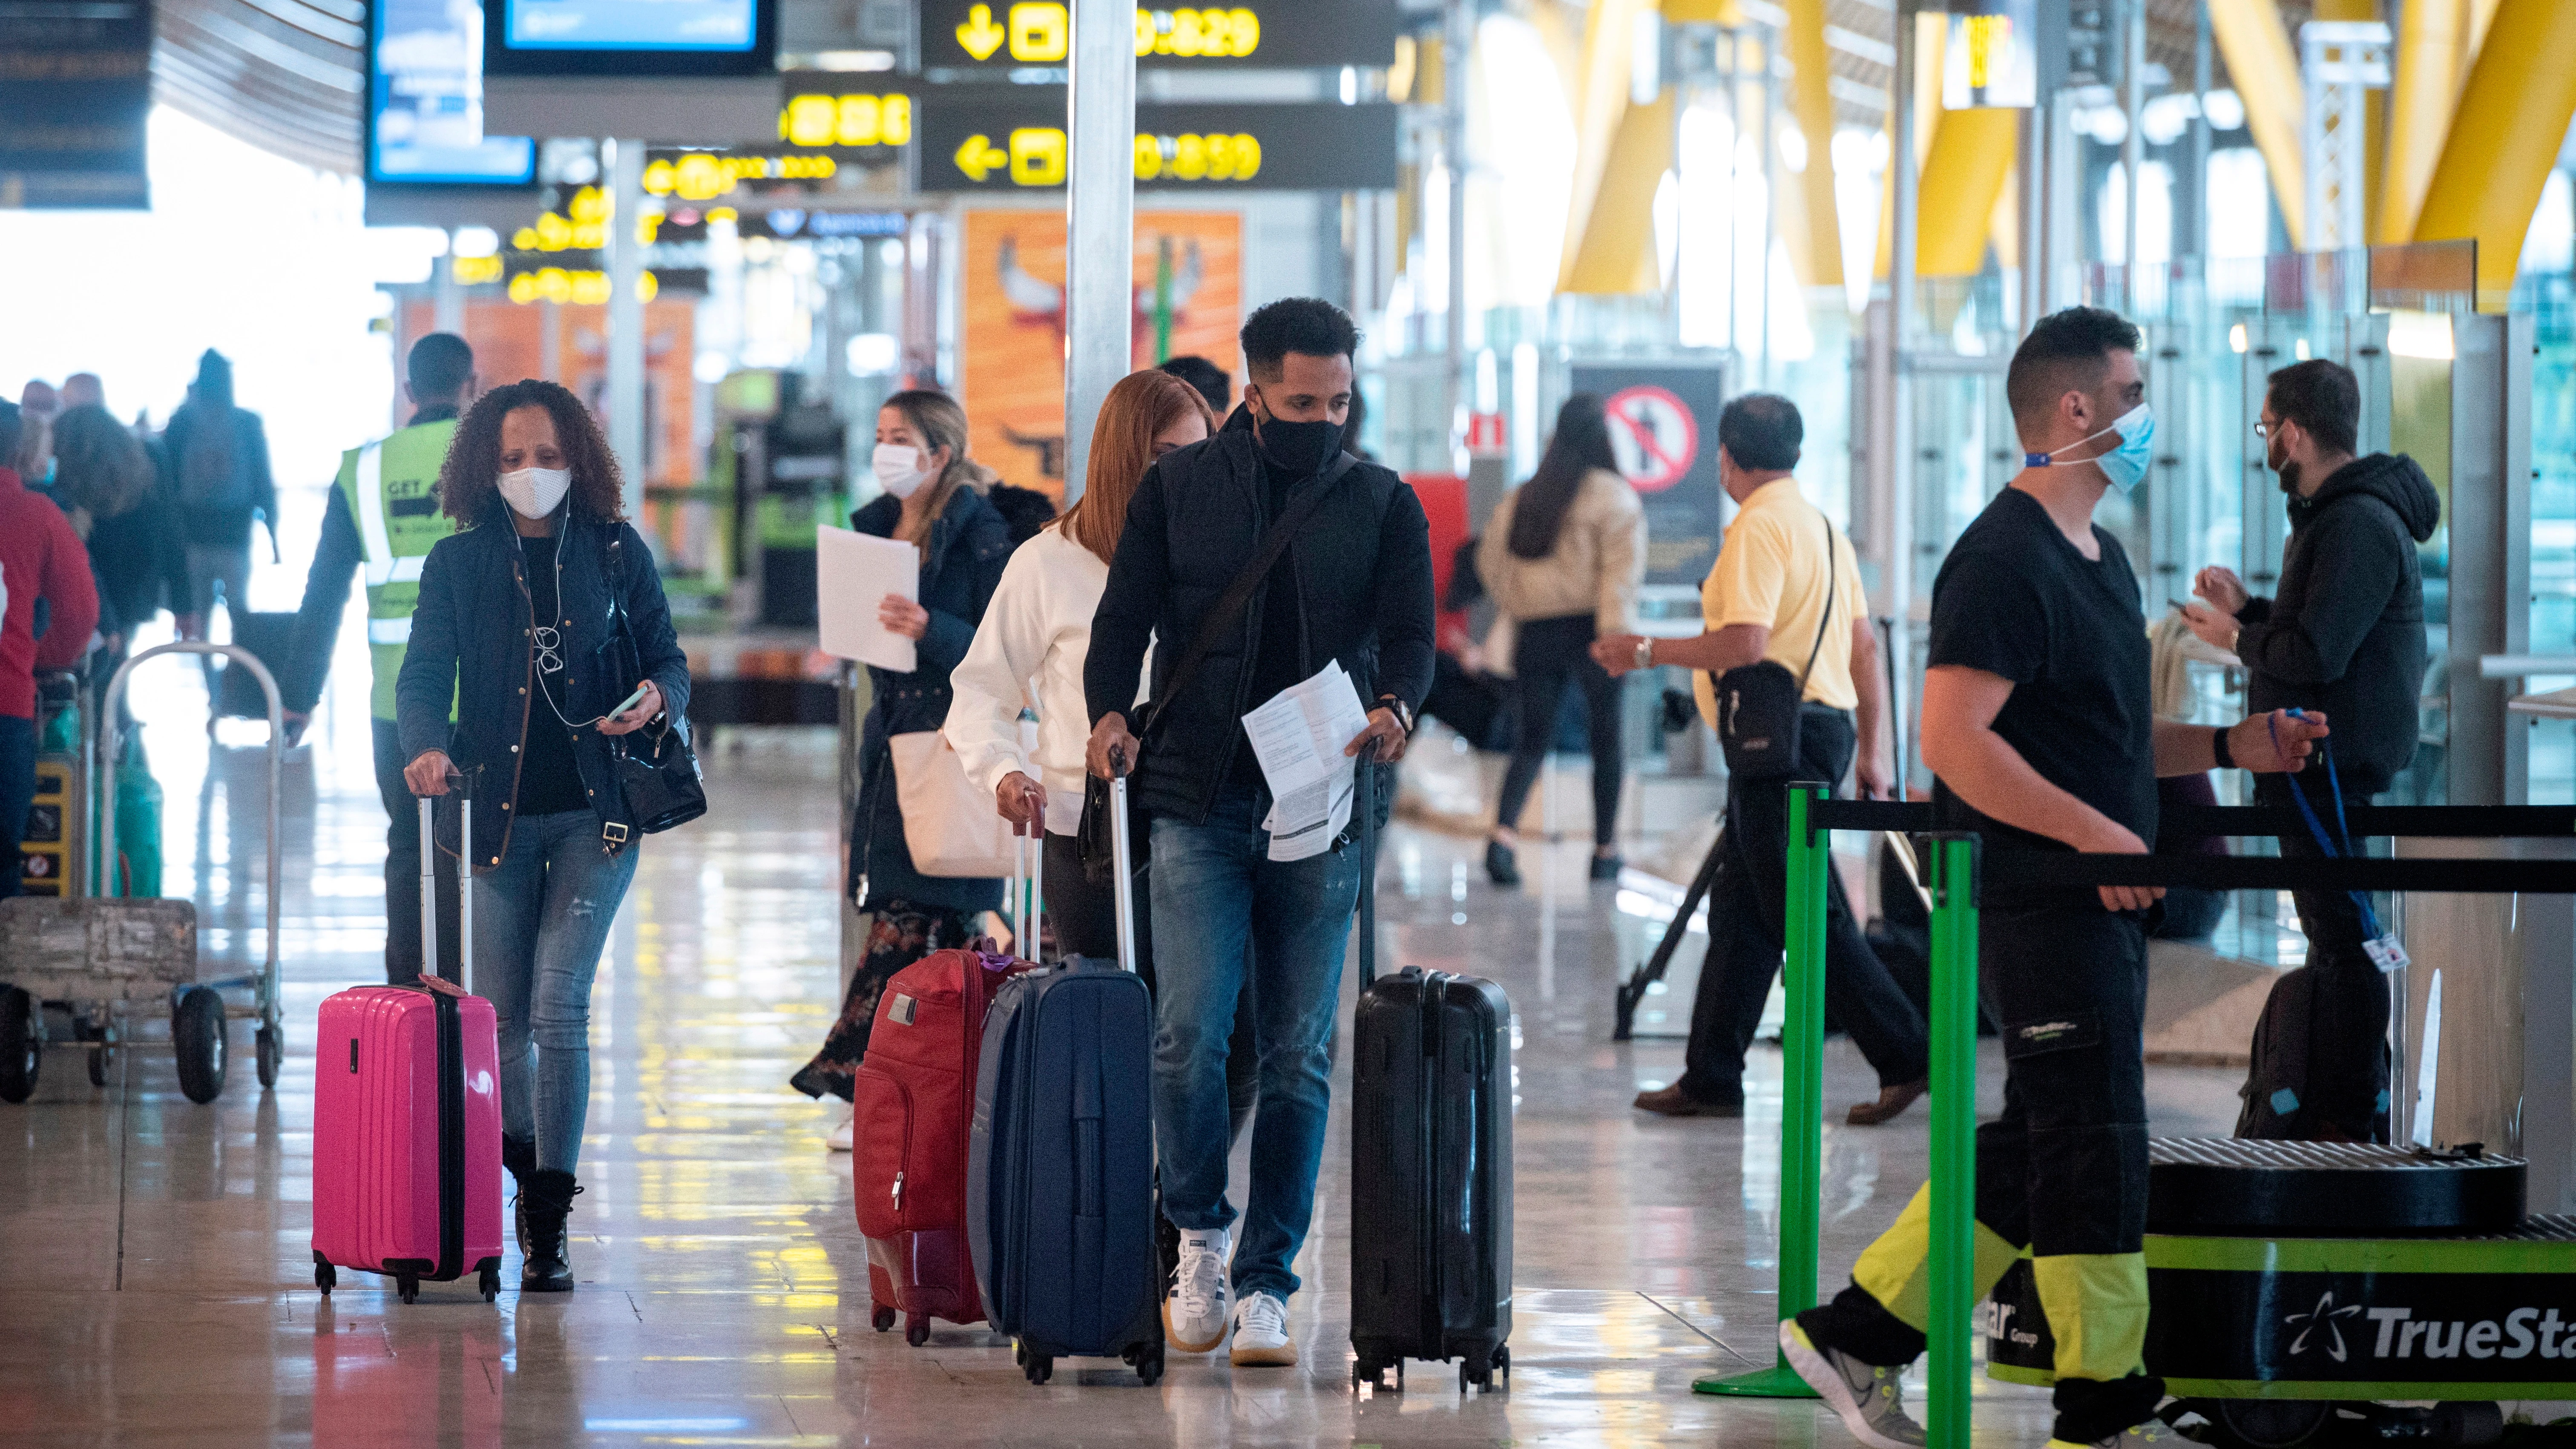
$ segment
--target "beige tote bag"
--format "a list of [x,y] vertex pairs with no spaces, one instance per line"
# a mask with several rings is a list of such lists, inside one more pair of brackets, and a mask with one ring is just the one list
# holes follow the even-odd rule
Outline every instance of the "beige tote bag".
[[1003,878],[1013,873],[1009,828],[1001,816],[994,797],[971,783],[957,754],[938,730],[893,735],[890,742],[907,845],[916,871],[925,876],[948,878]]

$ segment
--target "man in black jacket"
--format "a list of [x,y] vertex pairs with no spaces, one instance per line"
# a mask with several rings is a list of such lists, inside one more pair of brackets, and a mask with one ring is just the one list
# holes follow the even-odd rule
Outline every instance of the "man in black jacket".
[[[2315,823],[2281,838],[2283,856],[2315,858],[2324,852],[2318,831],[2341,849],[2338,808],[2367,804],[2409,764],[2418,738],[2418,701],[2428,662],[2418,545],[2431,537],[2440,519],[2440,498],[2420,467],[2406,455],[2354,458],[2360,403],[2355,375],[2337,363],[2317,358],[2272,373],[2260,424],[2292,523],[2276,600],[2252,597],[2231,570],[2203,569],[2194,589],[2208,604],[2182,606],[2194,634],[2239,655],[2250,673],[2249,711],[2296,707],[2322,711],[2334,721],[2333,770],[2262,776],[2255,785],[2257,802],[2287,807],[2299,791]],[[2385,1141],[2388,1100],[2388,989],[2365,947],[2380,925],[2365,896],[2301,891],[2294,898],[2309,945],[2307,978],[2278,987],[2264,1014],[2273,1034],[2305,1039],[2305,1082],[2250,1082],[2237,1135],[2281,1139]],[[2269,1022],[2274,1013],[2294,1004],[2304,1020]]]
[[[1159,982],[1154,1111],[1165,1214],[1182,1234],[1178,1273],[1164,1309],[1170,1344],[1183,1352],[1208,1352],[1232,1331],[1234,1364],[1294,1365],[1285,1304],[1300,1284],[1290,1266],[1308,1229],[1329,1111],[1332,1040],[1345,947],[1364,868],[1360,821],[1319,855],[1275,860],[1266,820],[1274,804],[1241,718],[1337,661],[1366,701],[1368,726],[1344,751],[1386,763],[1399,759],[1432,673],[1435,622],[1427,518],[1413,491],[1388,469],[1343,458],[1358,335],[1346,315],[1320,299],[1288,299],[1257,310],[1241,332],[1251,378],[1241,407],[1214,438],[1166,454],[1141,480],[1095,617],[1085,671],[1092,774],[1109,777],[1115,760],[1135,763],[1134,800],[1150,821],[1152,910]],[[1253,994],[1260,1091],[1241,1247],[1233,1256],[1229,1319],[1228,1039],[1247,970]],[[1231,585],[1256,561],[1272,525],[1313,497],[1320,499],[1237,613],[1219,608]],[[1126,719],[1150,637],[1155,637],[1150,725],[1140,746]]]

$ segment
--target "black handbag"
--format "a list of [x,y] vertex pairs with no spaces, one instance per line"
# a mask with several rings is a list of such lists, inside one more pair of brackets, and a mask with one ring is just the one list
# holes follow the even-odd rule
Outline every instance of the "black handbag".
[[[1357,465],[1358,460],[1346,451],[1325,469],[1317,484],[1276,519],[1258,548],[1203,619],[1168,680],[1140,712],[1134,732],[1140,755],[1147,749],[1170,702],[1185,692],[1220,637],[1235,625],[1254,592],[1328,498]],[[1111,843],[1111,812],[1107,782],[1086,774],[1084,806],[1078,833],[1086,881],[1098,887],[1113,883],[1116,871]]]
[[[708,809],[701,768],[687,737],[684,720],[672,720],[659,731],[607,737],[632,826],[646,835],[668,830],[704,815]],[[621,541],[611,537],[609,574],[615,585],[618,628],[628,658],[627,678],[641,677],[640,652],[624,602],[625,581]]]
[[1790,777],[1798,767],[1800,716],[1807,682],[1831,626],[1839,560],[1831,521],[1827,519],[1828,578],[1817,635],[1804,670],[1793,676],[1783,665],[1767,659],[1725,671],[1712,679],[1717,711],[1716,729],[1730,775],[1746,779],[1774,779]]

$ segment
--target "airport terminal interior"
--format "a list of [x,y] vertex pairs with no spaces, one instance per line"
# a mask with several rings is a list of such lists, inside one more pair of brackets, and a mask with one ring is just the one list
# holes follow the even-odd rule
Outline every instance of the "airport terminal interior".
[[[28,804],[0,882],[0,1445],[1859,1445],[2576,1446],[2576,7],[2561,0],[1242,0],[86,0],[0,10],[0,811]],[[1204,1351],[1187,1343],[1209,1227],[1172,1206],[1215,1177],[1214,1047],[1196,912],[1238,920],[1255,980],[1323,982],[1306,1020],[1272,1000],[1225,1164],[1235,1281]],[[474,782],[474,973],[422,987],[415,789]],[[1142,647],[1155,630],[1133,840],[1116,843],[1081,650]],[[2106,580],[2119,635],[2076,636],[2060,595],[1963,623],[1966,592],[2005,552],[1953,547],[2043,500],[2012,568]],[[1303,612],[1203,661],[1238,684],[1230,714],[1180,640],[1280,523],[1336,533],[1244,597]],[[1958,742],[1962,679],[2116,690],[1967,731],[2031,758],[2004,794]],[[1360,718],[1406,740],[1379,830],[1339,744]],[[1013,779],[1045,775],[1046,869],[1003,883]],[[1294,511],[1342,449],[1396,524]],[[884,1048],[921,1010],[963,1025],[935,1071]],[[1244,886],[1169,886],[1220,838],[1241,843]],[[1742,721],[1777,682],[1794,756],[1781,766]],[[1112,896],[1122,861],[1154,908],[1132,955]],[[2132,835],[2094,785],[2127,769],[2152,798]],[[459,821],[437,805],[452,977]],[[2049,839],[2041,793],[2121,834]],[[575,559],[619,515],[640,558]],[[1312,363],[1348,403],[1284,401]],[[1978,633],[2047,653],[2014,676]],[[1149,515],[1169,560],[1115,542]],[[546,865],[536,824],[579,824]]]

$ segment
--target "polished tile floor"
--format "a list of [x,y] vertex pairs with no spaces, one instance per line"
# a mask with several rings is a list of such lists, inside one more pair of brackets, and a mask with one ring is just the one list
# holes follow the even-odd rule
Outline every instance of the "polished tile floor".
[[[1346,1141],[1337,1125],[1294,1314],[1305,1365],[1259,1372],[1183,1357],[1153,1391],[1111,1361],[1029,1388],[1002,1340],[944,1327],[920,1350],[869,1329],[864,1249],[852,1220],[849,1159],[823,1151],[829,1114],[784,1087],[835,1008],[835,853],[829,738],[779,733],[710,750],[712,815],[650,842],[594,994],[594,1092],[574,1246],[578,1293],[484,1304],[465,1285],[429,1286],[413,1306],[356,1274],[326,1303],[313,1291],[308,1253],[312,1020],[323,996],[380,966],[382,815],[367,768],[362,699],[341,691],[320,741],[286,770],[285,998],[292,1056],[275,1091],[258,1090],[237,1012],[232,1085],[213,1106],[185,1101],[166,1050],[130,1052],[98,1089],[68,1048],[49,1055],[35,1100],[0,1114],[0,1441],[13,1445],[1094,1444],[1849,1444],[1814,1406],[1694,1398],[1692,1376],[1770,1360],[1778,1062],[1765,1048],[1745,1121],[1660,1121],[1630,1112],[1628,1096],[1679,1071],[1679,1043],[1609,1044],[1612,980],[1646,950],[1649,922],[1617,914],[1615,890],[1583,884],[1580,846],[1563,847],[1523,892],[1485,886],[1471,842],[1401,830],[1381,870],[1386,959],[1496,977],[1519,1010],[1514,1376],[1508,1392],[1464,1397],[1436,1365],[1418,1365],[1409,1392],[1353,1397],[1346,1382]],[[258,729],[206,747],[193,680],[168,663],[144,701],[168,802],[172,892],[194,889],[212,950],[255,954],[261,883]],[[1832,1282],[1921,1178],[1926,1143],[1921,1110],[1886,1129],[1827,1128],[1824,1262]],[[2230,1072],[2157,1067],[2150,1086],[2159,1131],[2224,1131],[2235,1110]],[[2046,1436],[2044,1395],[1981,1384],[1980,1438],[2033,1445]],[[1874,1090],[1858,1058],[1837,1040],[1827,1054],[1828,1119]]]

